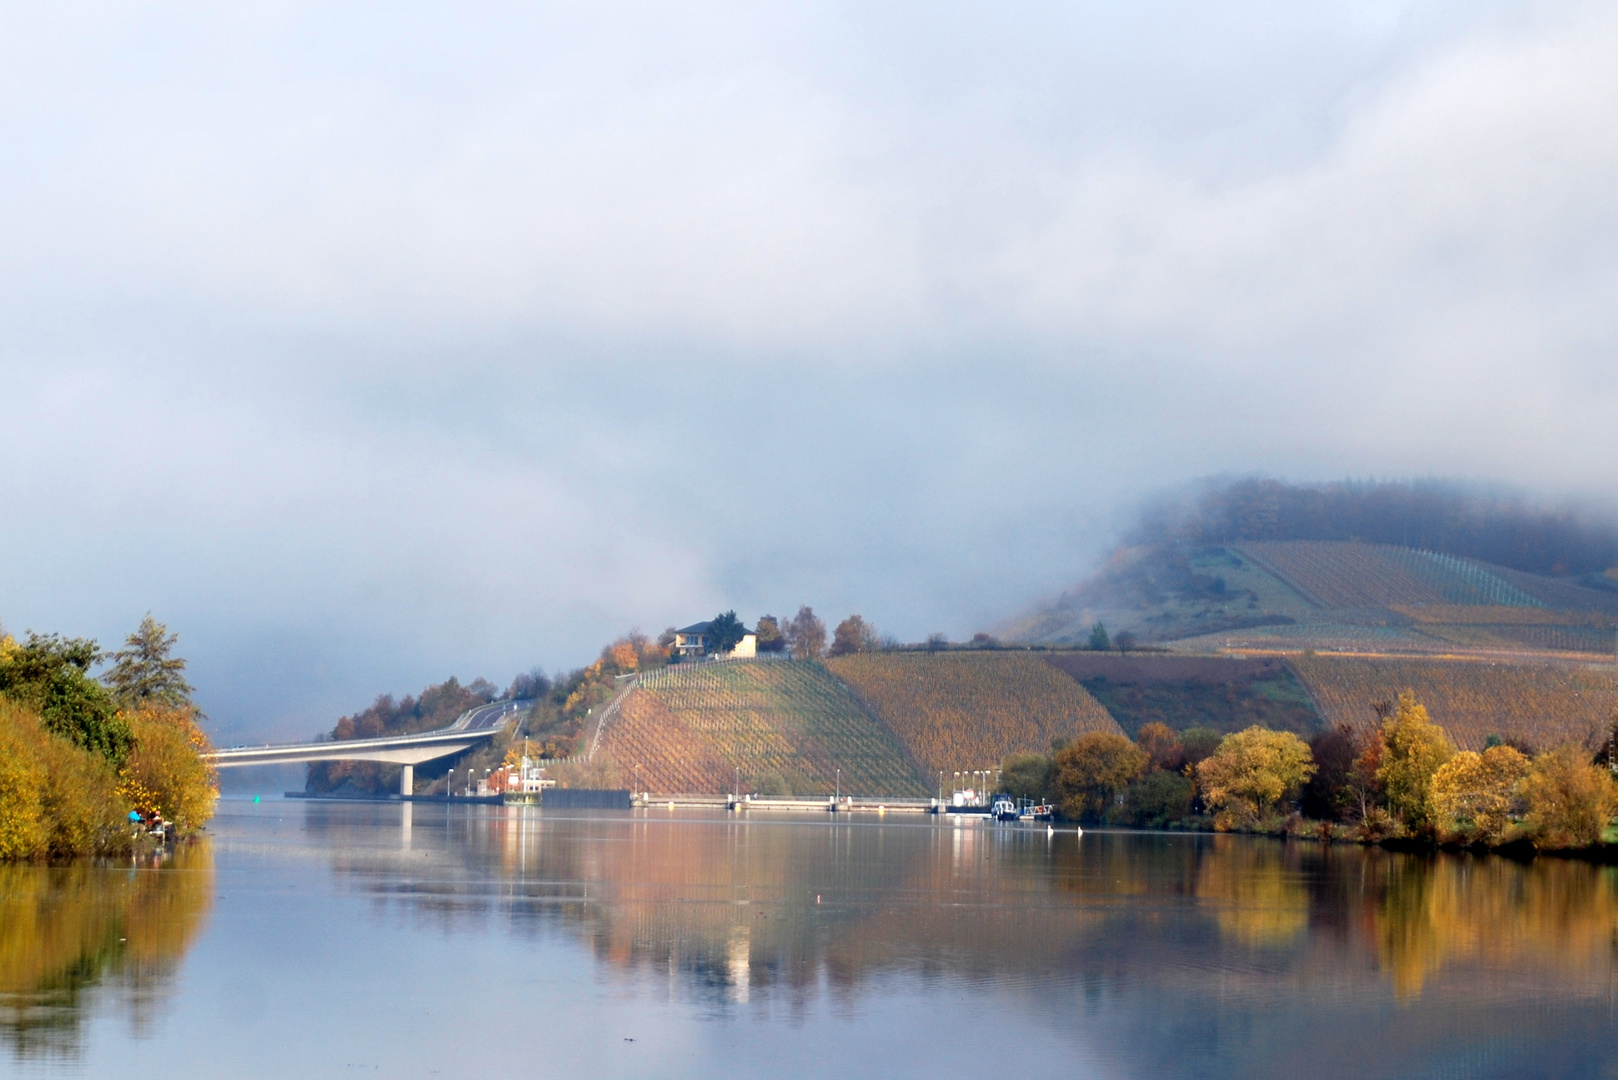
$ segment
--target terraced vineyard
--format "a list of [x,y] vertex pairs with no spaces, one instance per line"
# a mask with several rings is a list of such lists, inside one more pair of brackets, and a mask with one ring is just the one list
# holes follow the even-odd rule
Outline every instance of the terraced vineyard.
[[1049,750],[1053,738],[1067,739],[1084,732],[1122,730],[1105,708],[1075,681],[1033,654],[1014,652],[885,653],[845,656],[828,660],[827,667],[858,694],[926,770],[947,772],[996,766],[1008,752]]
[[843,792],[852,794],[924,797],[933,793],[933,785],[922,780],[896,739],[863,709],[854,695],[818,664],[793,661],[737,661],[674,666],[648,675],[629,693],[603,733],[601,749],[615,760],[626,782],[654,792],[719,793],[734,790],[738,768],[744,787],[751,789],[771,773],[783,779],[794,795],[832,794],[838,768]]
[[1292,541],[1288,542],[1250,542],[1239,545],[1239,551],[1276,574],[1321,607],[1343,609],[1424,605],[1485,605],[1499,607],[1541,607],[1541,601],[1477,561],[1393,546],[1331,541]]
[[1377,659],[1303,655],[1289,660],[1329,722],[1362,725],[1374,720],[1371,703],[1392,700],[1403,690],[1411,689],[1462,749],[1481,750],[1489,734],[1520,738],[1537,747],[1548,748],[1568,741],[1583,742],[1593,732],[1603,731],[1618,707],[1618,674],[1608,668],[1557,665],[1505,664],[1469,660]]

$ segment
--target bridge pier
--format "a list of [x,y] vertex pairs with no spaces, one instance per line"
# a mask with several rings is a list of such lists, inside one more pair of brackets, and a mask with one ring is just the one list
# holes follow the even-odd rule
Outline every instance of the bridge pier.
[[413,765],[405,763],[402,767],[400,782],[400,793],[403,797],[413,795]]

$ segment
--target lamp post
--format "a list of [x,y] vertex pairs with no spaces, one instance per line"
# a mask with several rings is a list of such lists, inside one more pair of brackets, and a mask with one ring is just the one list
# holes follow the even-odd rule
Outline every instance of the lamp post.
[[839,805],[841,800],[840,791],[840,767],[835,769],[835,799]]

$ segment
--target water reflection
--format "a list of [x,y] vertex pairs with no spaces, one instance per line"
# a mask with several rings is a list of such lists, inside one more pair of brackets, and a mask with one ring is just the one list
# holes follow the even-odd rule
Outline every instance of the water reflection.
[[573,818],[513,808],[506,812],[449,817],[442,841],[424,852],[418,818],[414,848],[408,823],[397,849],[356,843],[365,826],[333,817],[311,823],[330,843],[339,877],[360,885],[377,905],[448,926],[504,914],[519,933],[554,928],[585,942],[607,969],[666,971],[688,989],[737,1003],[779,990],[802,1001],[820,992],[845,993],[889,971],[982,982],[999,977],[1105,976],[1196,994],[1216,977],[1222,993],[1285,994],[1287,987],[1338,996],[1380,992],[1407,1004],[1430,991],[1507,999],[1528,981],[1554,994],[1607,996],[1618,938],[1618,878],[1612,869],[1553,859],[1521,864],[1497,857],[1423,856],[1228,836],[1057,832],[965,826],[843,824],[722,819],[673,821],[653,815]]
[[82,1026],[94,995],[114,995],[138,1036],[148,1032],[171,986],[173,972],[202,927],[213,896],[213,861],[206,843],[187,845],[173,855],[137,866],[76,865],[46,866],[0,864],[0,1039],[16,1057],[73,1057],[81,1048]]
[[[656,813],[568,814],[517,808],[326,804],[225,805],[215,825],[218,889],[206,850],[190,850],[163,870],[11,868],[0,873],[0,996],[6,1040],[21,1055],[74,1054],[72,1070],[95,1076],[463,1075],[522,1030],[564,1033],[548,1042],[550,1074],[591,1076],[924,1075],[990,1066],[1012,1074],[1142,1077],[1618,1076],[1613,984],[1618,882],[1612,870],[1572,862],[1433,857],[1226,836],[1056,832],[895,818],[884,822]],[[81,1017],[126,1013],[149,1039],[124,1038]],[[183,981],[169,976],[215,903],[208,940],[192,950]]]

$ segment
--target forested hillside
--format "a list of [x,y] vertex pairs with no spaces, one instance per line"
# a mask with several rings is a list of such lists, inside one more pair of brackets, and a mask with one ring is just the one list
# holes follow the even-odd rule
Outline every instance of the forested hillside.
[[[448,726],[467,710],[495,700],[498,689],[480,677],[464,687],[454,676],[442,683],[426,687],[419,696],[408,695],[396,701],[391,695],[381,695],[362,712],[339,718],[331,733],[332,740],[343,740],[418,733]],[[308,768],[306,791],[316,794],[346,793],[376,795],[397,791],[400,766],[383,763],[356,761],[313,762]],[[449,767],[443,759],[417,767],[427,782]]]
[[1162,723],[1176,732],[1197,726],[1228,734],[1256,724],[1272,729],[1290,731],[1308,737],[1324,725],[1307,691],[1284,660],[1277,658],[1244,658],[1084,651],[1040,654],[1046,662],[1076,680],[1105,707],[1132,739],[1145,724]]

